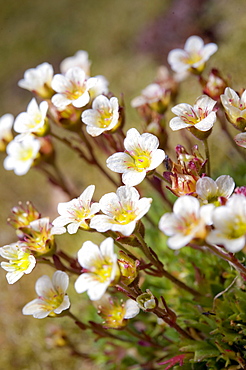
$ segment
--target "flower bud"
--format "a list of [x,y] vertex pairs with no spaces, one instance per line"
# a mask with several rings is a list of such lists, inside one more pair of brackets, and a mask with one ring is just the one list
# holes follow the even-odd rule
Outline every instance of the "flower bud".
[[157,300],[148,288],[146,291],[147,292],[138,296],[136,300],[140,308],[145,311],[150,311],[154,309],[157,305]]
[[124,252],[123,251],[119,251],[120,258],[118,259],[118,263],[120,268],[121,276],[121,280],[125,285],[129,285],[135,280],[138,275],[138,268],[139,264],[140,264],[138,260],[134,260],[130,257]]

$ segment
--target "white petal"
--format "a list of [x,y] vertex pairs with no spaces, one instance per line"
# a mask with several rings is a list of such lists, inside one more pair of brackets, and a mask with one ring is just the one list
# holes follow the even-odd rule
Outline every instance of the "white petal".
[[122,177],[122,181],[125,185],[130,186],[135,186],[141,183],[144,179],[146,175],[146,171],[144,170],[141,172],[136,171],[132,170],[126,171],[128,172],[123,173]]
[[134,317],[139,313],[140,309],[136,301],[132,300],[133,299],[128,299],[125,303],[125,307],[126,313],[125,311],[124,319],[130,319]]
[[235,185],[235,183],[232,177],[228,175],[222,175],[216,179],[216,183],[218,187],[218,196],[229,197],[232,193],[234,189]]
[[175,131],[185,128],[192,126],[192,124],[188,124],[184,122],[181,118],[177,117],[173,117],[169,123],[169,127],[174,131]]
[[114,240],[111,238],[107,238],[101,243],[100,247],[101,253],[104,258],[109,258],[111,259],[114,255]]
[[[90,269],[93,265],[93,261],[98,258],[101,258],[101,254],[98,246],[90,241],[85,241],[87,242],[84,242],[81,248],[78,252],[78,260],[81,266],[87,269]],[[95,215],[94,219],[96,217]]]
[[78,231],[79,227],[79,223],[78,222],[74,222],[72,223],[67,226],[67,230],[70,235],[71,233],[71,235],[76,233]]
[[126,153],[120,152],[121,153],[116,153],[112,155],[107,159],[106,164],[109,169],[113,171],[118,173],[122,173],[128,170],[128,167],[130,163],[134,164],[134,160]]
[[48,291],[53,290],[54,288],[50,278],[46,275],[44,275],[41,277],[36,281],[35,288],[37,295],[41,297],[46,297]]
[[68,287],[69,283],[69,278],[67,274],[64,272],[59,270],[55,272],[53,276],[52,281],[54,287],[60,294],[61,292],[65,293]]

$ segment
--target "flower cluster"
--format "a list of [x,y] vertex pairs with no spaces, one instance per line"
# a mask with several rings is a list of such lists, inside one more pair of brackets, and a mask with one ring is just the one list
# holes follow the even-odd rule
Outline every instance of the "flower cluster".
[[[124,132],[125,112],[123,97],[120,101],[108,90],[108,82],[103,75],[91,76],[88,52],[81,50],[61,62],[60,73],[54,74],[52,65],[44,63],[26,71],[18,85],[34,94],[26,110],[15,117],[6,113],[0,120],[0,150],[7,153],[4,163],[5,170],[13,170],[18,175],[25,175],[31,167],[36,167],[46,176],[50,184],[60,188],[67,196],[57,207],[58,216],[51,223],[49,217],[43,217],[30,202],[13,207],[8,223],[16,230],[17,242],[0,247],[1,267],[8,272],[6,277],[9,284],[13,284],[40,264],[46,264],[55,269],[52,279],[46,275],[39,277],[35,286],[38,297],[24,306],[22,313],[38,319],[62,315],[70,317],[80,329],[93,331],[97,339],[104,338],[107,348],[114,348],[107,363],[117,363],[114,358],[126,359],[127,368],[139,366],[128,361],[130,347],[134,346],[134,357],[146,359],[138,365],[142,368],[155,369],[161,364],[195,366],[198,362],[204,369],[245,368],[245,291],[246,269],[244,258],[246,239],[246,186],[240,183],[239,171],[234,171],[241,156],[245,167],[246,130],[246,93],[239,94],[231,88],[219,70],[213,68],[206,78],[202,74],[208,60],[217,50],[217,45],[210,43],[206,45],[199,36],[190,36],[183,49],[176,49],[169,52],[168,61],[174,74],[165,67],[160,68],[156,78],[131,103],[143,120],[142,129],[130,128]],[[70,179],[65,178],[57,163],[55,139],[77,154],[90,168],[94,166],[99,172],[96,184],[86,185],[87,177],[83,171],[84,190],[80,194]],[[229,169],[230,155],[233,159],[234,177],[215,169],[221,159],[210,156],[210,135],[216,137],[220,128],[233,143],[233,152],[225,158]],[[103,322],[94,322],[95,313],[79,313],[77,318],[72,312],[76,297],[70,301],[67,293],[70,275],[76,294],[86,293]],[[201,90],[194,105],[182,102],[177,103],[179,87],[184,76],[196,77]],[[74,233],[77,239],[83,238],[76,256],[70,256]],[[186,142],[186,148],[170,141],[180,131]],[[61,249],[58,235],[66,234],[66,248]],[[168,108],[176,115],[168,122]],[[240,131],[233,139],[230,130],[235,128]],[[177,355],[181,338],[183,355]],[[104,188],[109,183],[113,186],[107,193]],[[114,342],[125,342],[120,349]],[[99,244],[92,241],[95,236],[100,240]],[[77,296],[80,302],[87,296]],[[193,143],[196,138],[200,140],[199,145]],[[81,353],[71,347],[76,355]],[[73,346],[67,339],[66,346]],[[121,330],[117,336],[113,330]],[[133,318],[140,313],[139,320]],[[98,199],[97,192],[103,192]],[[176,160],[171,157],[176,152]]]

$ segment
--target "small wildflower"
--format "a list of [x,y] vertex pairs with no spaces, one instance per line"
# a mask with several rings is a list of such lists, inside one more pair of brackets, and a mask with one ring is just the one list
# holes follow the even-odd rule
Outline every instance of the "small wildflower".
[[27,111],[19,114],[16,118],[14,125],[14,130],[22,135],[17,135],[18,141],[24,140],[22,139],[28,135],[33,134],[39,136],[45,136],[49,128],[48,125],[47,113],[48,109],[48,103],[45,101],[41,102],[39,107],[35,98],[33,98],[27,107]]
[[200,74],[204,69],[206,63],[210,57],[216,52],[218,48],[215,43],[210,43],[205,46],[202,39],[198,36],[192,36],[187,39],[185,44],[184,49],[175,49],[170,51],[168,57],[168,62],[171,66],[172,70],[178,73],[182,73],[188,71],[196,74]]
[[139,307],[136,301],[129,299],[125,302],[120,301],[115,298],[105,294],[101,299],[95,302],[95,304],[98,310],[98,314],[101,316],[104,321],[102,326],[109,329],[120,329],[126,326],[128,320],[136,316],[140,312]]
[[44,256],[48,256],[53,254],[55,249],[55,245],[54,238],[52,231],[52,227],[48,217],[44,217],[33,221],[26,226],[18,228],[24,234],[21,238],[21,244],[22,248],[26,250],[26,249],[31,250],[33,254],[37,257]]
[[105,215],[97,215],[91,220],[90,227],[95,229],[99,232],[105,232],[109,230],[115,231],[119,232],[125,236],[130,236],[133,232],[136,226],[138,220],[140,220],[148,211],[150,207],[152,200],[151,198],[141,198],[137,190],[134,187],[122,186],[117,189],[116,193],[110,193],[106,194],[100,199],[99,203],[102,211]]
[[225,198],[229,198],[231,195],[234,189],[235,185],[233,178],[227,175],[223,175],[219,177],[215,181],[209,177],[203,177],[198,180],[196,184],[196,192],[198,196],[199,199],[205,204],[209,203],[213,203],[216,205],[220,205],[218,198],[221,197]]
[[80,50],[76,52],[74,56],[65,58],[61,63],[60,65],[60,69],[62,73],[62,74],[66,74],[67,71],[71,68],[75,67],[79,67],[84,71],[86,76],[90,76],[90,69],[91,63],[88,56],[88,52],[87,52],[83,50]]
[[79,108],[83,107],[89,103],[90,99],[89,89],[93,87],[97,82],[97,78],[92,78],[86,79],[85,72],[81,68],[77,67],[73,67],[68,70],[65,75],[59,74],[55,75],[52,81],[52,87],[57,93],[52,98],[52,102],[57,108],[61,109],[65,109],[67,105],[72,104],[74,107]]
[[9,262],[1,262],[1,267],[8,272],[7,273],[6,277],[9,284],[13,284],[21,278],[24,274],[28,274],[35,268],[36,260],[29,250],[22,250],[20,243],[16,242],[18,243],[13,243],[0,248],[0,256],[4,258],[9,260]]
[[204,240],[207,235],[206,225],[212,225],[211,215],[214,205],[211,204],[200,207],[199,201],[195,198],[189,195],[185,195],[177,199],[174,205],[173,209],[173,213],[167,213],[162,216],[159,222],[159,229],[166,235],[171,237],[167,240],[167,244],[170,248],[175,250],[183,247],[195,239],[200,240]]
[[82,114],[81,118],[83,122],[87,125],[86,128],[87,132],[92,136],[98,136],[105,131],[115,130],[118,125],[119,117],[119,108],[118,99],[115,97],[110,98],[110,101],[105,95],[98,95],[94,100],[92,104],[92,109],[85,110]]
[[216,101],[212,99],[205,95],[201,95],[196,101],[194,107],[188,104],[184,103],[179,104],[175,106],[171,109],[173,113],[178,116],[171,119],[170,124],[170,128],[174,131],[186,128],[194,128],[200,131],[205,132],[211,130],[216,120],[216,114],[213,110],[216,103]]
[[5,151],[7,144],[14,139],[13,138],[12,128],[14,120],[14,116],[11,114],[4,114],[0,119],[0,152]]
[[163,161],[165,157],[165,152],[161,149],[157,149],[159,145],[158,138],[154,135],[147,133],[141,135],[134,127],[128,131],[124,142],[125,152],[116,153],[108,158],[106,164],[113,172],[123,173],[122,177],[122,181],[125,185],[134,186],[142,182],[149,171],[153,170],[159,166]]
[[69,297],[65,294],[69,284],[69,279],[68,275],[64,272],[58,270],[53,274],[52,280],[46,275],[42,276],[37,280],[35,288],[38,298],[32,301],[25,305],[22,311],[23,315],[31,315],[35,318],[41,319],[49,316],[53,317],[59,315],[63,311],[69,309],[70,305]]
[[107,79],[102,75],[97,75],[92,78],[96,79],[96,84],[90,87],[89,92],[90,96],[92,100],[96,98],[98,96],[103,94],[104,95],[108,94],[109,91],[108,88],[109,83]]
[[26,89],[35,93],[44,99],[49,98],[53,95],[53,91],[51,87],[51,83],[53,76],[53,66],[45,62],[39,65],[35,68],[28,69],[24,74],[24,79],[23,79],[18,82],[18,86],[22,88]]
[[32,136],[30,135],[22,140],[21,142],[14,140],[9,143],[6,149],[8,155],[5,159],[3,163],[5,170],[14,170],[16,175],[23,175],[27,173],[33,164],[34,160],[38,158],[40,147],[40,141]]
[[123,251],[119,251],[119,256],[118,263],[120,268],[121,276],[121,282],[122,282],[127,285],[131,284],[136,278],[138,275],[138,268],[140,263],[138,260],[134,260],[124,252]]
[[25,226],[28,226],[31,222],[40,218],[40,214],[30,201],[27,201],[25,205],[22,204],[22,202],[19,202],[18,206],[16,206],[11,209],[12,215],[7,221],[13,228],[18,229]]
[[234,140],[238,146],[240,146],[244,148],[246,148],[246,133],[241,133],[237,134],[234,138]]
[[79,197],[72,200],[68,202],[58,204],[58,212],[60,215],[53,222],[52,234],[62,234],[66,232],[66,228],[63,226],[68,225],[67,230],[69,234],[73,234],[77,232],[80,227],[86,230],[90,229],[89,225],[89,221],[96,213],[100,211],[100,207],[99,203],[91,203],[92,199],[95,189],[95,185],[89,185]]
[[226,116],[230,123],[232,123],[234,127],[241,131],[244,131],[246,127],[246,89],[243,93],[241,97],[239,97],[237,93],[234,90],[229,87],[228,86],[225,90],[224,94],[221,95],[221,101],[223,106],[225,110]]
[[242,194],[234,194],[228,200],[225,205],[215,208],[212,214],[212,219],[214,228],[207,237],[206,239],[208,243],[213,244],[223,245],[229,252],[235,253],[241,250],[245,247],[246,239],[246,197]]
[[[204,81],[203,93],[207,95],[211,98],[217,101],[221,100],[220,99],[220,96],[224,91],[227,86],[227,81],[221,76],[219,71],[216,69],[212,69],[208,77],[208,81]],[[203,81],[201,77],[201,82],[203,85]]]
[[90,241],[86,241],[78,252],[78,261],[85,271],[78,278],[75,283],[75,290],[79,293],[87,292],[91,300],[99,300],[103,295],[106,291],[108,287],[116,282],[119,278],[120,273],[119,268],[117,261],[117,256],[114,252],[113,247],[114,242],[112,238],[106,238],[100,245],[100,247]]
[[166,89],[160,85],[156,83],[153,83],[149,85],[143,90],[142,89],[141,95],[133,99],[131,103],[132,107],[136,108],[140,107],[144,105],[148,105],[150,108],[159,113],[164,113],[170,101],[171,95],[171,91]]

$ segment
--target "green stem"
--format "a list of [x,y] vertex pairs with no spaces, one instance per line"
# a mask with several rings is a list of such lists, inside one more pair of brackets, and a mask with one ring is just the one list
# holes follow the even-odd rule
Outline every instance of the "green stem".
[[135,235],[142,247],[142,250],[145,255],[161,273],[161,276],[167,277],[166,278],[171,281],[180,288],[187,291],[188,292],[193,295],[198,297],[202,295],[199,292],[188,286],[184,283],[175,277],[166,270],[165,270],[161,261],[159,261],[158,257],[154,258],[152,253],[150,252],[149,248],[143,238],[139,232],[135,232]]

